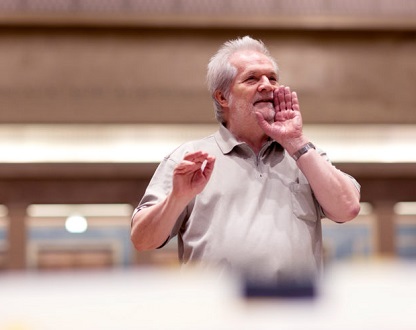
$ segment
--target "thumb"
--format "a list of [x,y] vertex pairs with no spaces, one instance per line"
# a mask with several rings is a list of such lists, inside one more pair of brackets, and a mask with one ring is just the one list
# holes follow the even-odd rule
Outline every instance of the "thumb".
[[255,115],[258,123],[260,127],[266,133],[270,131],[270,129],[271,125],[268,123],[260,112],[256,112]]
[[204,174],[207,179],[209,179],[213,171],[216,158],[212,156],[210,157],[208,157],[205,167],[203,171]]

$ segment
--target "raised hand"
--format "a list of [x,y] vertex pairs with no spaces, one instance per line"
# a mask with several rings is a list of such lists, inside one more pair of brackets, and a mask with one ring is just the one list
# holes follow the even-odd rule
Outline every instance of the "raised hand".
[[173,175],[173,188],[172,193],[179,197],[191,200],[204,189],[210,178],[214,167],[215,157],[208,155],[208,153],[200,151],[186,154],[183,160],[175,167]]
[[286,148],[287,145],[292,145],[295,140],[302,138],[302,119],[298,100],[296,92],[291,92],[290,87],[281,86],[274,91],[274,99],[275,113],[274,122],[272,123],[267,122],[260,113],[256,113],[258,123],[265,133]]

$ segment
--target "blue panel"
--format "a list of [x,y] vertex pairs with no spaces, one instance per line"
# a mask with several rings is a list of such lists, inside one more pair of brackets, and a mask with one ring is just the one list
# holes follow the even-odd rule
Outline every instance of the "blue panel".
[[88,228],[87,232],[74,234],[68,232],[63,228],[43,228],[30,228],[28,235],[30,241],[41,241],[46,240],[49,242],[55,242],[59,244],[63,240],[68,241],[72,240],[76,243],[84,242],[88,243],[92,240],[111,240],[116,241],[122,246],[122,266],[128,266],[131,264],[132,252],[130,237],[130,228],[111,227],[99,228]]
[[396,226],[397,248],[397,255],[402,258],[411,259],[416,259],[416,224],[399,224]]
[[329,225],[327,226],[323,225],[323,239],[325,247],[331,249],[329,252],[330,257],[336,260],[340,260],[361,257],[366,257],[370,256],[372,252],[371,241],[371,232],[368,225],[354,225],[352,226],[340,224],[341,225]]

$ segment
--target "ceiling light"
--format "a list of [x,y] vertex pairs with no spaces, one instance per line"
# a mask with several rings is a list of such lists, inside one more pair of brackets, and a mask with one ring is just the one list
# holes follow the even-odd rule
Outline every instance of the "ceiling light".
[[65,227],[68,232],[73,233],[83,233],[87,230],[88,226],[88,224],[86,218],[80,215],[72,215],[67,218],[65,223]]

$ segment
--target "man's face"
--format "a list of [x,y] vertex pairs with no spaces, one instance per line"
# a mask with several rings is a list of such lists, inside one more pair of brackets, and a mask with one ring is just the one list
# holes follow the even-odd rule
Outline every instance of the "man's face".
[[235,120],[239,121],[244,120],[249,118],[254,119],[255,112],[260,112],[268,122],[274,122],[275,111],[273,101],[273,92],[278,86],[278,75],[273,64],[268,57],[260,53],[251,51],[243,51],[233,55],[231,59],[231,64],[235,66],[237,70],[237,74],[230,88],[229,103],[229,121]]

